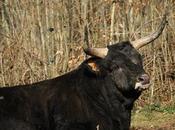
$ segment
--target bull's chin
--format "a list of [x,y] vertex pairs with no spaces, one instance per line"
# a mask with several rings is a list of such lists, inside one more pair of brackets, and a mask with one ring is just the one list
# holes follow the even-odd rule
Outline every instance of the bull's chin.
[[142,84],[141,82],[137,82],[135,85],[135,90],[143,91],[149,88],[150,84]]

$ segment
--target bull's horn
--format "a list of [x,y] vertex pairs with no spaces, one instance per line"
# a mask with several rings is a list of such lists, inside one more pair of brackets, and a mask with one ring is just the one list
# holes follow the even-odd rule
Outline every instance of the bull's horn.
[[157,30],[158,31],[156,31],[149,35],[137,40],[133,41],[131,41],[132,45],[137,49],[138,49],[150,43],[159,37],[163,30],[167,22],[166,19],[166,15],[168,14],[165,13],[162,19],[162,21]]
[[94,56],[98,57],[103,58],[107,55],[108,49],[106,48],[88,48],[84,49],[84,51],[87,55]]

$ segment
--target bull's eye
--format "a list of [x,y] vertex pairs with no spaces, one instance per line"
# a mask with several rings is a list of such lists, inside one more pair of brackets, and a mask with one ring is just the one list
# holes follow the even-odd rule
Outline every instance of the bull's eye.
[[124,44],[118,48],[120,49],[118,50],[123,50],[126,46],[126,44]]

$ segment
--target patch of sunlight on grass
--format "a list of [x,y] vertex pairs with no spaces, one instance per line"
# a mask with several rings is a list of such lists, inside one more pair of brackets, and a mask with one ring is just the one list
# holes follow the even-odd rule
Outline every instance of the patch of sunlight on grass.
[[151,106],[150,108],[150,106],[147,108],[143,108],[142,110],[138,111],[132,113],[132,119],[131,126],[138,127],[145,127],[150,128],[157,127],[161,127],[161,125],[163,125],[167,123],[175,122],[175,107],[163,107]]

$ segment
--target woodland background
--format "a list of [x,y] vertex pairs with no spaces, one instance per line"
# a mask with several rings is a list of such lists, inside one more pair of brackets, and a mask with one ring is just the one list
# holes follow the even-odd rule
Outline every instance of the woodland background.
[[160,37],[151,44],[139,50],[144,59],[144,67],[151,77],[151,85],[149,90],[145,91],[136,104],[141,107],[148,104],[165,105],[169,104],[173,105],[175,101],[175,0],[94,0],[1,0],[0,3],[0,86],[5,87],[22,84],[26,84],[52,78],[65,73],[77,67],[86,57],[81,48],[86,44],[92,47],[104,47],[114,41],[133,40],[147,35],[156,30],[164,13],[166,7],[168,7],[168,24]]

